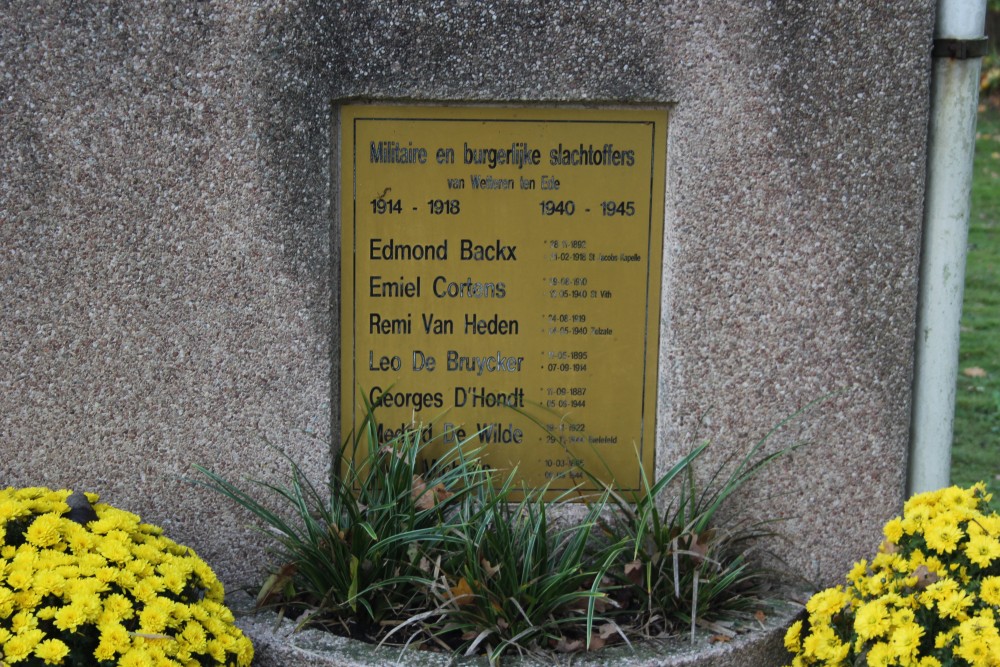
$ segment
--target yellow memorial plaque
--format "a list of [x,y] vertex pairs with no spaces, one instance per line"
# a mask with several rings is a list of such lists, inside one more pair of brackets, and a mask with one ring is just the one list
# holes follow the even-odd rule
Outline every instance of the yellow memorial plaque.
[[514,469],[529,488],[594,487],[580,471],[581,465],[625,491],[641,488],[641,470],[654,472],[657,371],[667,116],[666,111],[359,105],[341,107],[341,431],[347,436],[361,423],[366,399],[376,406],[379,439],[384,443],[407,429],[420,429],[431,457],[465,440],[470,448],[483,446],[486,463],[500,470]]

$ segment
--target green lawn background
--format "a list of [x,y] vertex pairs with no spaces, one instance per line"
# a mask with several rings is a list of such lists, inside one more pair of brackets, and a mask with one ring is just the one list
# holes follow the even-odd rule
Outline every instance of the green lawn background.
[[951,475],[953,484],[967,485],[980,480],[987,481],[994,494],[993,507],[1000,512],[1000,110],[993,106],[982,108],[978,120],[969,240],[962,319]]

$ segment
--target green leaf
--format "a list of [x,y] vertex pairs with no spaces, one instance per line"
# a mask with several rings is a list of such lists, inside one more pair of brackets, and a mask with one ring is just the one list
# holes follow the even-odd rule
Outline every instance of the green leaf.
[[350,561],[350,571],[351,581],[348,593],[348,601],[352,611],[357,611],[357,599],[359,584],[359,570],[360,560],[355,556],[351,554]]

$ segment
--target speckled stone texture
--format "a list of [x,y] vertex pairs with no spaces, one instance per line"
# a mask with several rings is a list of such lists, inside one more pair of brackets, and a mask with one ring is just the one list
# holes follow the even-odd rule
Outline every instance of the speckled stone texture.
[[713,439],[704,472],[816,398],[841,391],[773,437],[771,448],[806,439],[813,443],[765,471],[740,501],[744,507],[788,519],[774,548],[795,571],[818,583],[832,582],[879,542],[880,526],[900,508],[904,487],[934,3],[682,0],[667,3],[426,1],[41,3],[15,1],[0,6],[0,484],[65,486],[97,492],[196,548],[231,586],[252,581],[265,558],[244,514],[185,479],[195,461],[228,475],[278,480],[287,468],[277,446],[322,480],[339,430],[329,407],[337,397],[337,225],[331,197],[331,129],[335,100],[359,99],[550,104],[608,103],[671,106],[658,435],[660,465],[670,463],[701,438]]
[[[784,605],[776,609],[752,632],[738,635],[726,642],[708,632],[699,630],[693,641],[686,637],[633,643],[632,648],[620,645],[591,653],[530,657],[517,655],[512,651],[500,663],[514,667],[533,667],[541,665],[573,665],[579,667],[773,667],[787,663],[788,653],[783,644],[785,630],[795,617],[799,607]],[[485,657],[454,658],[445,654],[414,650],[403,652],[397,647],[374,648],[370,645],[315,629],[296,631],[294,622],[288,619],[279,619],[272,613],[241,615],[237,604],[237,622],[255,646],[254,667],[386,667],[405,664],[409,667],[486,667],[489,663]]]

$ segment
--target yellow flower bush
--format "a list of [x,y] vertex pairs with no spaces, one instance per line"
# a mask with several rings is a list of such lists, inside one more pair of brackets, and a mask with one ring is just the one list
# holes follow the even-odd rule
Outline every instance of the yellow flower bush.
[[816,593],[806,605],[807,619],[795,622],[785,635],[785,646],[793,655],[791,667],[821,666],[918,667],[1000,667],[1000,514],[985,514],[990,497],[982,483],[965,490],[955,487],[914,496],[904,505],[904,515],[889,522],[884,528],[885,539],[872,561],[862,560],[848,573],[847,584]]
[[70,491],[38,488],[0,490],[0,667],[31,667],[49,665],[119,667],[188,667],[214,665],[246,667],[252,662],[253,645],[234,624],[232,613],[223,603],[223,587],[210,568],[189,549],[164,537],[160,528],[144,523],[135,515],[97,502],[97,495],[86,494],[85,520],[71,515]]

